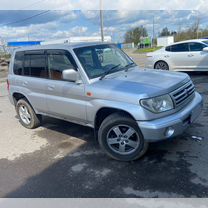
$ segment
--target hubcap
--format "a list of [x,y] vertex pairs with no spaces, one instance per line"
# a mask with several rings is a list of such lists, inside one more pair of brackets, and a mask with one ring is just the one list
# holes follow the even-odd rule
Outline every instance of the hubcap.
[[111,150],[122,155],[125,155],[133,153],[138,147],[140,143],[140,141],[138,133],[131,127],[127,125],[118,125],[116,126],[115,126],[108,131],[107,138],[107,143]]
[[25,105],[21,105],[19,108],[19,114],[22,121],[27,125],[29,125],[31,121],[31,116],[29,112],[28,111],[27,107]]
[[162,62],[159,62],[157,63],[155,68],[157,69],[168,70],[166,63]]

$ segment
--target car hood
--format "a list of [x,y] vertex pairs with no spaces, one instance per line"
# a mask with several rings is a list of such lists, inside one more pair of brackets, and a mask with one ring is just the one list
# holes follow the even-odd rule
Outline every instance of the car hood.
[[114,99],[119,99],[119,97],[125,94],[125,98],[129,96],[134,97],[135,95],[140,98],[152,97],[168,93],[172,91],[186,83],[190,79],[188,75],[184,73],[155,70],[143,69],[145,70],[138,69],[138,67],[134,67],[127,72],[121,71],[110,75],[106,77],[102,80],[97,81],[89,85],[88,89],[92,91],[94,95],[98,96],[98,97],[102,96]]

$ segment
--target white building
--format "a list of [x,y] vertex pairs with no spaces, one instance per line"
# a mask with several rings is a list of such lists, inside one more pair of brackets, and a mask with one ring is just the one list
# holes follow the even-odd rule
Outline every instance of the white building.
[[172,36],[165,36],[163,37],[158,37],[157,40],[157,46],[167,46],[173,43],[174,43],[174,37]]
[[[72,43],[89,42],[99,42],[101,41],[101,37],[99,36],[88,36],[90,37],[84,36],[79,36],[77,37],[71,37],[63,39],[59,39],[55,40],[44,41],[39,44],[43,45],[56,44],[67,43]],[[111,36],[104,36],[104,41],[107,42],[111,42],[112,40]]]

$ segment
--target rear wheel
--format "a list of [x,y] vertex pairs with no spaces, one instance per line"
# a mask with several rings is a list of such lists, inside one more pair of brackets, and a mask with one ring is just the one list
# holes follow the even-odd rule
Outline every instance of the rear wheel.
[[20,122],[24,127],[31,129],[35,128],[39,126],[41,121],[41,116],[35,114],[34,110],[33,109],[26,99],[21,99],[17,102],[16,107],[16,111],[18,115]]
[[146,152],[148,148],[148,143],[144,141],[143,135],[142,134],[135,121],[131,118],[123,114],[114,113],[106,118],[101,125],[98,133],[98,137],[99,143],[102,149],[111,157],[117,160],[124,161],[128,161],[135,160],[143,156]]
[[169,70],[169,68],[168,64],[164,61],[159,61],[155,64],[154,68],[157,69],[165,70]]

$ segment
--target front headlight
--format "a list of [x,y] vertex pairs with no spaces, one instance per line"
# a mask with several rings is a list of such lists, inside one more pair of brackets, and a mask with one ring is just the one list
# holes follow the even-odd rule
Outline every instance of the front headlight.
[[152,98],[146,99],[142,99],[140,102],[143,107],[150,111],[154,113],[159,113],[164,112],[170,110],[174,108],[172,100],[170,96],[168,95],[164,95],[160,96]]

